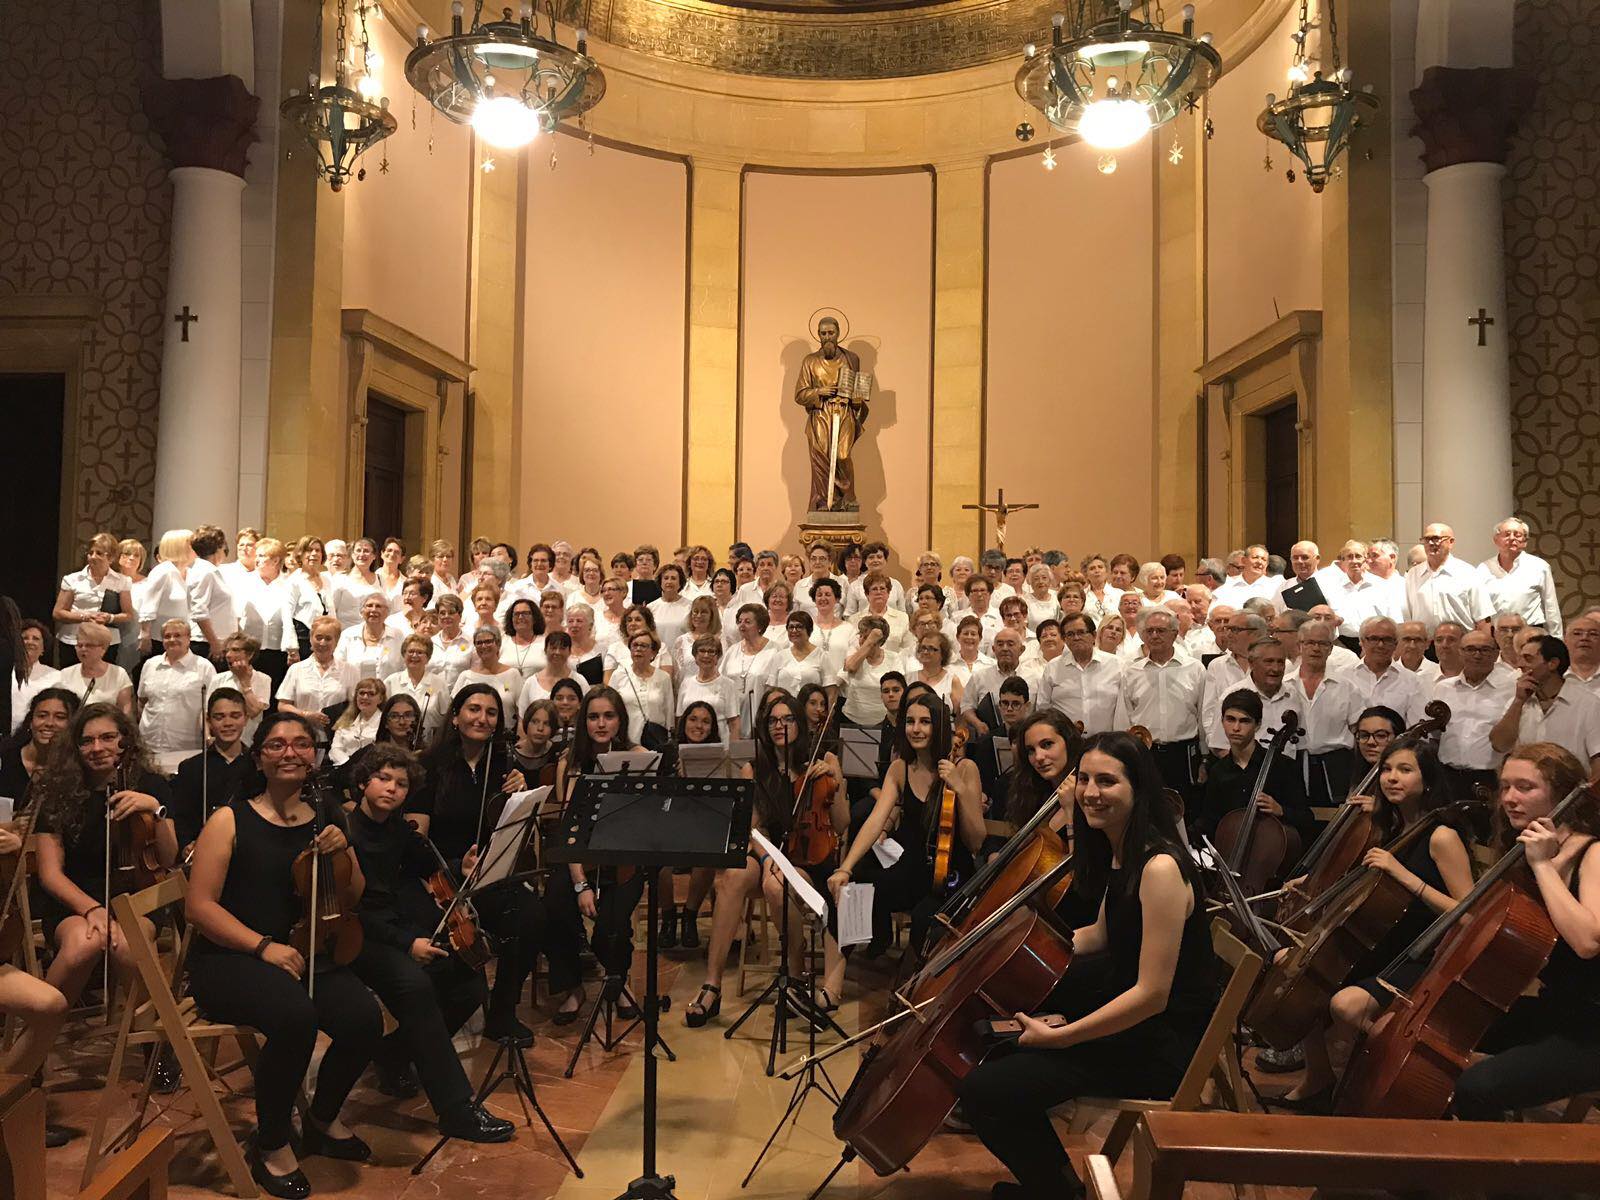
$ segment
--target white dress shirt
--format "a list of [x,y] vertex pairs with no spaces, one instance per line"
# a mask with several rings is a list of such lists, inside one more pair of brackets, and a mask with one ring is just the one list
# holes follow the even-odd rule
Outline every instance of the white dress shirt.
[[1497,768],[1503,756],[1494,750],[1489,739],[1490,730],[1505,714],[1513,693],[1513,682],[1498,680],[1492,673],[1477,685],[1469,684],[1464,674],[1441,679],[1435,686],[1431,697],[1444,701],[1451,709],[1451,718],[1440,739],[1439,758],[1442,763],[1459,768],[1487,770]]
[[1218,654],[1220,649],[1212,632],[1206,624],[1195,624],[1177,643],[1193,658],[1198,661]]
[[1325,675],[1313,694],[1308,697],[1303,681],[1299,675],[1286,678],[1284,688],[1294,694],[1295,702],[1291,705],[1298,714],[1301,728],[1305,731],[1295,748],[1309,754],[1322,754],[1336,749],[1353,747],[1353,728],[1361,711],[1367,706],[1347,676]]
[[247,573],[241,577],[235,591],[235,602],[239,617],[239,630],[258,642],[262,649],[288,652],[298,649],[298,637],[293,625],[292,597],[287,577],[281,574],[269,582],[256,573]]
[[[846,615],[852,617],[868,607],[865,592],[866,573],[850,582],[846,589],[845,606]],[[890,592],[887,606],[891,609],[900,611],[904,616],[905,593],[901,582],[891,576],[889,580]]]
[[975,661],[969,664],[957,654],[952,657],[949,668],[962,683],[965,690],[969,685],[970,679],[975,670],[987,666],[994,666],[994,659],[980,652]]
[[[1221,734],[1221,703],[1229,693],[1249,683],[1248,669],[1240,666],[1233,653],[1226,653],[1206,664],[1203,729],[1209,747],[1221,753],[1227,753],[1227,741]],[[1221,737],[1220,741],[1211,739]]]
[[1340,678],[1350,685],[1360,701],[1360,709],[1380,705],[1386,706],[1400,714],[1408,727],[1423,718],[1423,710],[1429,697],[1426,683],[1419,675],[1408,670],[1397,661],[1392,661],[1381,675],[1376,674],[1361,660],[1356,665],[1340,673]]
[[404,636],[385,626],[376,645],[366,641],[365,621],[342,632],[336,647],[334,656],[353,666],[357,672],[357,679],[374,678],[381,680],[403,667],[402,646]]
[[[109,568],[97,584],[86,567],[67,574],[61,579],[60,590],[69,593],[68,607],[79,612],[103,612],[105,594],[109,591],[121,593],[119,612],[133,614],[131,595],[131,581],[125,576]],[[58,641],[65,645],[76,645],[79,622],[58,623],[56,635]]]
[[1522,616],[1528,626],[1541,626],[1552,636],[1560,637],[1564,627],[1551,569],[1545,560],[1524,551],[1518,555],[1509,572],[1501,567],[1497,555],[1480,564],[1479,568],[1494,613],[1512,613]]
[[1406,575],[1406,619],[1422,622],[1430,634],[1441,621],[1449,620],[1460,624],[1467,630],[1473,629],[1477,621],[1489,618],[1494,612],[1481,571],[1452,554],[1435,570],[1424,561],[1411,568]]
[[1130,666],[1111,654],[1095,647],[1088,663],[1080,665],[1070,651],[1062,654],[1043,668],[1033,706],[1040,711],[1055,709],[1074,721],[1081,721],[1087,735],[1125,727],[1117,722],[1116,715],[1124,673]]
[[[774,655],[774,670],[769,683],[782,688],[797,697],[801,688],[808,684],[822,684],[825,656],[821,649],[814,646],[804,659],[797,659],[790,648],[784,647]],[[829,678],[836,678],[836,670]]]
[[431,638],[434,649],[429,661],[429,670],[438,675],[445,689],[452,694],[457,677],[470,667],[475,658],[470,639],[463,633],[451,639],[441,630]]
[[1038,662],[1019,664],[1016,670],[1008,674],[1003,672],[998,664],[974,670],[963,693],[963,711],[975,711],[986,696],[992,697],[997,709],[1001,684],[1011,676],[1019,677],[1028,685],[1029,693],[1030,711],[1040,708],[1039,699],[1042,687],[1043,664]]
[[114,703],[123,690],[131,687],[131,678],[123,668],[113,663],[107,663],[103,674],[91,680],[84,676],[81,665],[75,665],[61,671],[58,678],[51,686],[63,688],[73,692],[84,703]]
[[508,668],[492,675],[477,669],[463,670],[456,678],[451,687],[452,699],[466,688],[474,684],[484,684],[494,689],[502,699],[502,719],[508,727],[513,726],[519,712],[518,704],[525,682],[521,674],[513,668]]
[[1397,596],[1394,589],[1384,586],[1372,576],[1364,574],[1359,582],[1352,582],[1341,570],[1337,579],[1329,579],[1321,582],[1325,597],[1341,621],[1337,634],[1348,637],[1359,637],[1361,623],[1373,617],[1385,617],[1398,623],[1403,617],[1403,597]]
[[1227,579],[1217,587],[1213,595],[1214,602],[1224,604],[1237,609],[1247,600],[1255,598],[1274,600],[1283,583],[1282,577],[1265,573],[1253,582],[1246,582],[1242,574]]
[[[153,640],[160,641],[162,627],[167,621],[175,619],[190,621],[192,607],[188,587],[174,562],[166,560],[156,564],[143,584],[138,606],[138,618],[141,625],[147,627]],[[199,630],[191,624],[191,638],[199,639]]]
[[364,748],[375,742],[381,719],[381,711],[375,710],[369,716],[356,716],[350,724],[334,730],[328,757],[329,764],[335,766],[342,765]]
[[1111,728],[1124,729],[1134,725],[1146,727],[1156,743],[1182,742],[1198,737],[1203,719],[1205,671],[1196,658],[1181,659],[1176,654],[1164,664],[1157,664],[1146,656],[1121,667],[1119,702]]
[[1097,597],[1091,589],[1085,588],[1084,612],[1094,620],[1097,629],[1109,615],[1115,615],[1118,611],[1122,591],[1108,584],[1103,588],[1103,597]]
[[216,673],[211,662],[187,652],[175,663],[163,654],[147,660],[142,669],[138,692],[140,707],[139,730],[146,747],[157,754],[199,750],[202,745],[201,725],[205,694]]
[[309,576],[297,571],[288,578],[288,589],[293,618],[308,627],[319,617],[333,615],[336,602],[337,578],[325,570],[320,577],[320,583],[313,583]]
[[671,646],[685,630],[692,601],[681,594],[677,600],[671,601],[659,598],[650,602],[646,607],[651,613],[655,622],[656,633],[664,646]]
[[448,709],[448,692],[437,675],[430,671],[425,671],[420,681],[413,681],[407,670],[398,670],[383,679],[388,698],[401,694],[410,696],[416,703],[421,713],[420,725],[423,736],[431,737],[442,725]]
[[362,607],[369,596],[378,596],[388,602],[388,596],[379,577],[375,575],[372,582],[368,583],[352,570],[343,575],[334,577],[337,581],[333,594],[333,614],[340,622],[342,628],[347,630],[361,623],[363,619]]
[[[207,687],[207,699],[219,689],[228,688],[236,690],[249,697],[253,697],[263,705],[263,711],[271,706],[272,679],[265,672],[252,669],[248,683],[242,683],[232,671],[218,672]],[[247,721],[240,739],[247,746],[251,744],[261,720],[261,713]]]
[[[1424,697],[1431,698],[1432,688],[1442,676],[1441,668],[1437,662],[1424,657],[1412,673],[1416,675],[1421,684]],[[1394,664],[1408,670],[1400,659],[1396,658]]]
[[993,637],[1004,625],[996,606],[992,604],[984,613],[978,614],[969,609],[945,621],[942,630],[954,645],[958,639],[957,635],[959,624],[969,616],[974,618],[980,623],[980,634],[979,653],[983,656],[989,656],[992,650]]
[[1563,686],[1547,713],[1538,699],[1530,699],[1522,708],[1518,730],[1519,743],[1552,742],[1563,747],[1576,756],[1585,767],[1600,754],[1600,700],[1596,700],[1580,681],[1563,680]]
[[1294,710],[1300,718],[1301,728],[1305,725],[1304,715],[1299,709],[1305,702],[1304,692],[1290,686],[1289,675],[1274,695],[1269,697],[1259,690],[1247,675],[1243,680],[1217,698],[1215,705],[1207,704],[1207,745],[1224,752],[1228,744],[1222,725],[1222,703],[1232,691],[1245,690],[1254,692],[1262,698],[1263,716],[1257,732],[1257,741],[1264,746],[1271,742],[1274,733],[1282,723],[1285,711]]
[[1587,678],[1580,677],[1575,667],[1568,670],[1565,678],[1566,682],[1582,687],[1600,701],[1600,668]]
[[671,730],[674,724],[675,708],[674,688],[669,673],[658,665],[646,680],[636,675],[631,661],[617,667],[612,676],[610,685],[621,695],[628,717],[628,735],[637,744],[646,721],[654,722]]
[[[891,657],[898,659],[910,652],[914,645],[909,626],[909,619],[903,610],[891,607],[884,612],[878,615],[887,622],[889,633],[883,644],[884,652]],[[851,615],[849,619],[856,627],[859,635],[860,621],[870,613],[864,608]]]
[[[696,674],[689,677],[678,690],[677,714],[681,716],[694,702],[706,702],[716,714],[719,728],[719,740],[725,744],[730,740],[729,727],[731,719],[740,716],[742,694],[739,685],[721,674],[707,683]],[[747,738],[751,736],[750,730],[741,727],[741,733]],[[880,701],[880,721],[882,716]]]
[[199,559],[190,566],[188,579],[191,608],[192,629],[202,633],[199,621],[208,620],[217,638],[212,650],[220,652],[222,643],[238,630],[238,612],[235,597],[224,576],[216,565],[205,559]]
[[352,690],[358,681],[354,667],[334,657],[325,667],[313,657],[291,665],[277,690],[276,698],[300,710],[319,712],[349,699]]

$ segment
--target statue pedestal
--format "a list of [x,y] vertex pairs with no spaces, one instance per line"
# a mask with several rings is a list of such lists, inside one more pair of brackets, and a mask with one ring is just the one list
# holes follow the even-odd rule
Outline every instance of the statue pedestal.
[[814,511],[808,511],[799,528],[799,537],[804,553],[808,553],[812,546],[819,543],[827,546],[836,552],[848,544],[865,542],[866,527],[858,511]]

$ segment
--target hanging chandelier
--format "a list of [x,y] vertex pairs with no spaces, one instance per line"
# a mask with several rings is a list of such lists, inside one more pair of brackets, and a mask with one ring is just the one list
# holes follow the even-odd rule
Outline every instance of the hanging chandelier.
[[1165,14],[1159,2],[1124,0],[1069,0],[1067,11],[1052,16],[1052,44],[1042,49],[1029,43],[1014,83],[1023,100],[1043,113],[1053,128],[1107,151],[1123,148],[1173,119],[1183,107],[1191,107],[1221,72],[1221,60],[1208,34],[1193,35],[1194,5],[1183,5],[1181,31],[1165,30]]
[[[1326,19],[1326,59],[1331,70],[1327,78],[1311,57],[1307,46],[1316,23],[1310,17],[1309,0],[1300,0],[1300,26],[1291,36],[1295,44],[1294,59],[1289,72],[1289,94],[1280,100],[1272,92],[1266,95],[1267,106],[1258,117],[1258,128],[1264,134],[1284,144],[1303,164],[1305,177],[1317,194],[1339,170],[1336,163],[1348,146],[1352,134],[1380,107],[1370,83],[1358,90],[1352,89],[1353,71],[1341,65],[1334,0],[1322,0]],[[1292,168],[1287,177],[1293,182]]]
[[351,86],[347,39],[347,0],[338,0],[334,83],[322,84],[322,2],[317,0],[318,6],[307,92],[293,89],[280,106],[280,114],[314,152],[317,172],[336,193],[352,178],[364,179],[365,170],[358,170],[357,162],[365,151],[397,130],[397,119],[388,111],[389,99],[378,94],[366,25],[367,8],[358,9],[362,30],[362,73],[356,88]]
[[406,59],[406,79],[435,109],[456,123],[470,125],[483,140],[501,149],[515,149],[556,128],[563,119],[582,115],[597,104],[605,93],[605,76],[596,62],[587,55],[587,32],[578,29],[573,50],[559,43],[553,4],[547,0],[548,37],[538,34],[534,6],[524,2],[515,21],[510,8],[503,8],[501,20],[482,21],[484,0],[476,0],[470,25],[464,20],[464,5],[458,0],[452,4],[452,33],[430,41],[428,26],[418,26],[416,45]]

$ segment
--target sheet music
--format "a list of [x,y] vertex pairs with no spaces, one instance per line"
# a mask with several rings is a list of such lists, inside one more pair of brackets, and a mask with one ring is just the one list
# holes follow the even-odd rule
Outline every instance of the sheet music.
[[786,881],[792,893],[818,920],[825,921],[827,914],[827,901],[812,884],[808,876],[801,871],[758,829],[751,829],[751,840],[768,854]]
[[882,838],[872,846],[872,852],[882,866],[886,869],[891,867],[903,856],[904,850],[900,843],[888,838]]
[[0,824],[8,824],[13,820],[15,809],[15,798],[7,796],[0,796]]
[[693,778],[736,778],[739,774],[739,766],[753,762],[755,744],[747,739],[728,743],[683,743],[678,746],[678,760],[682,776]]
[[992,744],[995,756],[998,773],[1002,775],[1011,770],[1015,756],[1014,749],[1009,738],[996,734],[992,739]]
[[873,884],[849,883],[840,889],[837,925],[837,942],[841,949],[870,942],[872,934],[872,913],[875,889]]
[[527,835],[529,826],[525,819],[542,805],[553,789],[549,784],[536,789],[516,793],[509,797],[489,841],[489,847],[480,855],[480,865],[475,877],[474,887],[482,888],[507,878],[515,867],[519,849]]
[[649,774],[658,771],[662,755],[659,751],[637,750],[603,752],[596,757],[600,773],[607,774]]

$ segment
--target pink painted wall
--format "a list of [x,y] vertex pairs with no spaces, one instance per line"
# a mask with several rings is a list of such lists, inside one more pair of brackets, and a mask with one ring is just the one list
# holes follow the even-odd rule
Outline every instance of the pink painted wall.
[[[1209,145],[1208,180],[1208,352],[1213,358],[1295,309],[1318,309],[1321,305],[1321,201],[1301,178],[1300,165],[1281,144],[1268,139],[1255,127],[1267,93],[1286,95],[1292,47],[1289,36],[1297,26],[1297,8],[1292,6],[1284,21],[1249,58],[1233,66],[1211,91],[1210,109],[1216,132]],[[1285,169],[1296,168],[1296,183],[1286,181]],[[1264,170],[1264,158],[1270,154],[1274,169]]]
[[[1118,167],[1110,176],[1097,171],[1098,152],[1082,144],[1058,148],[1056,169],[1044,170],[1039,153],[997,162],[990,167],[988,224],[989,248],[985,484],[988,500],[1003,486],[1009,501],[1041,504],[1008,519],[1008,550],[1033,544],[1064,550],[1075,559],[1091,551],[1108,554],[1126,550],[1144,559],[1152,556],[1152,437],[1152,149],[1147,142],[1117,155]],[[985,536],[993,543],[992,521]]]
[[[684,163],[598,146],[592,155],[583,141],[562,135],[532,150],[526,218],[527,260],[523,305],[521,477],[518,530],[522,543],[565,537],[576,545],[595,544],[605,556],[649,539],[669,555],[681,539],[684,436],[687,172]],[[558,165],[550,170],[550,149],[557,151]]]
[[[412,130],[412,90],[404,78],[403,64],[410,45],[391,21],[383,20],[371,25],[384,61],[377,71],[398,122],[398,130],[365,155],[366,179],[348,184],[343,193],[345,207],[342,298],[345,307],[367,308],[448,352],[465,358],[465,320],[467,296],[468,221],[471,150],[469,130],[434,115],[422,99],[416,99],[416,128]],[[386,152],[389,163],[387,175],[378,169]]]
[[816,308],[832,305],[847,314],[850,328],[843,341],[876,376],[876,389],[864,435],[856,451],[857,490],[869,537],[881,536],[912,564],[928,540],[929,513],[933,184],[926,171],[870,176],[814,176],[751,172],[745,176],[738,534],[754,546],[799,549],[795,531],[808,506],[809,472],[803,409],[792,401],[799,363],[812,348],[807,321]]

